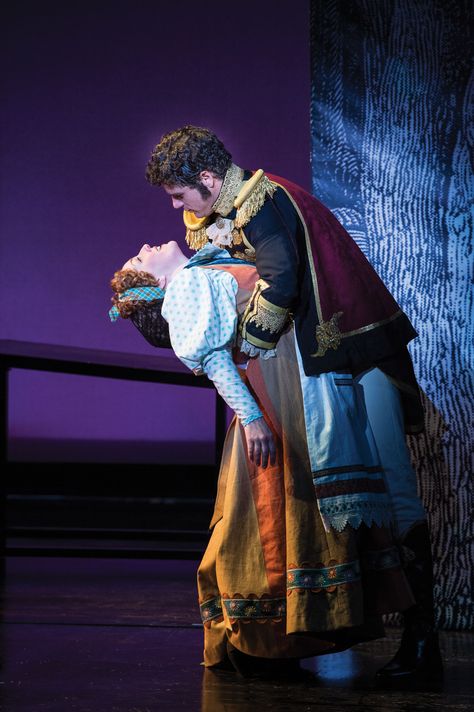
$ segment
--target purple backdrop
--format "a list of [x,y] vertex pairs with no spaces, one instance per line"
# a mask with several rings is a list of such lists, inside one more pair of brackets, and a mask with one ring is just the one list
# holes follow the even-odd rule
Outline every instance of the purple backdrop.
[[[114,270],[145,242],[153,244],[173,238],[184,246],[181,213],[173,211],[164,193],[145,182],[144,173],[149,154],[164,132],[188,123],[210,126],[223,139],[238,164],[282,174],[310,189],[310,145],[309,0],[289,4],[286,0],[244,0],[235,6],[211,0],[201,4],[185,0],[175,5],[148,0],[33,2],[9,3],[3,28],[2,63],[5,71],[2,114],[1,209],[2,231],[1,338],[151,354],[153,350],[129,323],[110,324],[107,315],[110,297],[108,282]],[[70,441],[213,441],[213,394],[206,391],[14,370],[11,377],[10,433],[17,445],[10,454],[16,458],[21,440],[47,442],[58,438]],[[37,444],[22,448],[21,458],[50,457]],[[89,458],[82,449],[70,452],[75,459]]]

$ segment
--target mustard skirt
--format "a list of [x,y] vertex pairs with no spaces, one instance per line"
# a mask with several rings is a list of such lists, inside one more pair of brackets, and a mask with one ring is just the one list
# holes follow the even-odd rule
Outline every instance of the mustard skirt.
[[303,658],[342,650],[359,642],[384,636],[382,614],[408,609],[414,600],[401,566],[399,554],[388,526],[360,524],[357,528],[347,524],[341,532],[327,525],[321,514],[311,466],[300,376],[293,332],[289,331],[279,340],[277,358],[251,360],[243,377],[258,403],[278,443],[278,456],[275,466],[259,467],[248,461],[244,431],[235,417],[227,432],[219,475],[214,513],[210,524],[211,536],[197,573],[198,595],[204,630],[204,666],[211,667],[225,661],[228,642],[243,653],[264,658]]

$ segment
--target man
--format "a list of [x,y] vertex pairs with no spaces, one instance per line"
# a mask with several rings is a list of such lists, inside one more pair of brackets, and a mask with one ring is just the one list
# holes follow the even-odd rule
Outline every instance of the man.
[[[329,372],[340,372],[355,379],[356,387],[363,388],[368,420],[373,431],[392,500],[396,528],[408,580],[417,604],[404,613],[405,624],[401,646],[395,657],[377,673],[378,680],[386,684],[415,683],[443,673],[434,621],[431,547],[424,508],[417,494],[416,479],[410,460],[403,432],[419,432],[423,427],[423,411],[407,343],[416,336],[416,331],[349,234],[326,207],[296,184],[261,171],[245,171],[233,163],[229,152],[215,134],[204,128],[187,126],[164,136],[154,150],[147,168],[147,181],[163,187],[177,210],[182,208],[188,245],[197,251],[208,242],[225,249],[232,257],[255,262],[259,278],[240,322],[241,352],[248,357],[272,358],[289,323],[293,321],[304,372],[309,377]],[[315,478],[329,474],[318,467],[318,447],[314,447],[311,465]]]

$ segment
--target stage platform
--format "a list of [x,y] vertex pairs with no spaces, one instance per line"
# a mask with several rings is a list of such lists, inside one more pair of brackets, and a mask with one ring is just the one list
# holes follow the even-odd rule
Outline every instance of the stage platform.
[[3,624],[1,690],[5,712],[197,712],[299,712],[317,710],[328,712],[389,712],[465,712],[474,708],[474,636],[469,633],[442,631],[441,640],[446,670],[446,679],[441,692],[384,692],[374,688],[373,673],[394,651],[401,631],[387,628],[387,638],[338,654],[305,660],[303,666],[311,675],[304,681],[259,681],[240,678],[233,672],[213,672],[202,667],[202,635],[196,593],[196,560],[56,556],[8,556],[4,559],[2,609]]

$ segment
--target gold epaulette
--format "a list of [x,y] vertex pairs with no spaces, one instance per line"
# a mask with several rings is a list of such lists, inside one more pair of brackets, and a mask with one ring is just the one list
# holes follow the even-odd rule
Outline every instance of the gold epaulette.
[[234,224],[237,229],[243,228],[259,211],[263,205],[267,196],[272,196],[276,190],[277,186],[272,183],[264,173],[263,169],[258,169],[249,180],[244,183],[234,201],[234,206],[237,211]]
[[186,229],[186,242],[190,248],[197,251],[203,247],[208,241],[208,237],[206,232],[206,228],[208,224],[208,217],[199,218],[191,211],[183,210],[183,219]]

